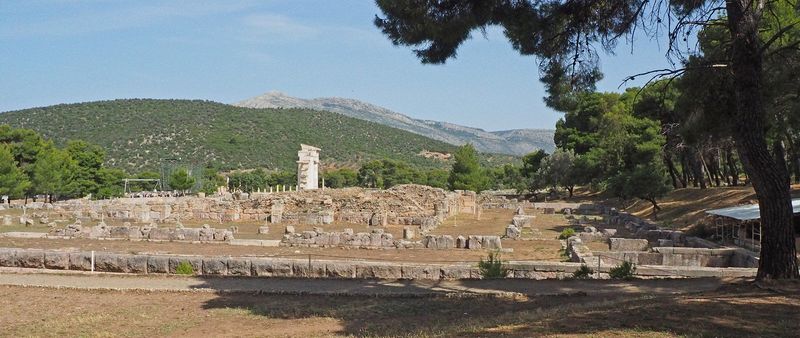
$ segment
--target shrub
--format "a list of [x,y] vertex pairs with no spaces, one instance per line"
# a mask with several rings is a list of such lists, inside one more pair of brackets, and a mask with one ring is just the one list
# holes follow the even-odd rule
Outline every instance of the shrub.
[[176,268],[176,274],[183,275],[193,275],[194,271],[193,267],[189,262],[185,261],[181,261]]
[[481,276],[486,279],[499,278],[503,278],[507,277],[508,271],[504,266],[499,254],[495,252],[490,252],[486,261],[481,258],[478,264],[478,266]]
[[558,238],[564,240],[565,240],[575,235],[575,230],[571,228],[566,228],[559,234]]
[[575,271],[573,275],[573,278],[578,279],[590,279],[594,273],[594,270],[590,268],[586,265],[581,265],[580,268]]
[[609,276],[613,279],[633,279],[636,269],[635,265],[629,262],[625,261],[620,265],[609,270]]

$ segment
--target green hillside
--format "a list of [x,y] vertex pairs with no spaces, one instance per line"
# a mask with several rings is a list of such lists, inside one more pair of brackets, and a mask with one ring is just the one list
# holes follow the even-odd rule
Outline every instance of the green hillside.
[[72,104],[66,104],[0,113],[0,124],[33,129],[60,144],[69,139],[81,139],[103,146],[108,151],[107,164],[133,172],[158,169],[164,158],[180,158],[181,162],[199,165],[214,163],[226,169],[263,167],[273,169],[294,170],[297,150],[302,142],[322,148],[322,160],[324,164],[353,165],[369,159],[391,158],[426,167],[445,166],[443,162],[417,156],[423,149],[442,152],[453,152],[455,146],[412,133],[330,112],[296,109],[258,109],[242,108],[210,101],[186,100],[131,99]]

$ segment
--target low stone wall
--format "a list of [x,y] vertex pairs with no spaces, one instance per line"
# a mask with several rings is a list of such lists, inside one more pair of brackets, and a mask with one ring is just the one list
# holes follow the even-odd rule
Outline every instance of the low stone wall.
[[108,226],[102,224],[91,227],[84,227],[79,224],[72,224],[62,229],[54,229],[49,232],[49,236],[82,238],[101,239],[121,239],[144,240],[173,241],[198,241],[202,242],[223,241],[230,241],[234,239],[232,231],[223,229],[216,229],[206,225],[201,228],[173,228],[159,227],[154,224],[147,226]]
[[[244,257],[162,255],[124,254],[101,252],[94,252],[94,271],[105,272],[147,274],[175,274],[178,265],[185,262],[191,265],[196,275],[215,276],[243,276],[297,278],[350,278],[373,279],[476,279],[481,277],[476,264],[434,264],[383,262],[318,260]],[[92,252],[30,249],[0,248],[0,267],[11,267],[63,270],[92,271]],[[569,278],[582,264],[557,262],[509,262],[506,266],[509,270],[508,278],[537,279]],[[673,267],[669,270],[651,266],[638,266],[636,274],[641,277],[753,277],[757,269],[727,268],[701,268]],[[600,267],[600,274],[607,277],[608,267]]]
[[304,231],[300,233],[295,233],[293,227],[289,226],[280,245],[287,246],[320,247],[341,247],[364,248],[395,249],[411,249],[415,248],[438,249],[484,249],[497,250],[502,249],[500,236],[459,236],[455,238],[449,235],[425,235],[419,240],[414,240],[414,229],[404,229],[404,239],[395,239],[393,235],[381,229],[374,229],[369,233],[364,232],[354,233],[352,229],[346,229],[341,232],[326,232],[318,228],[312,231]]

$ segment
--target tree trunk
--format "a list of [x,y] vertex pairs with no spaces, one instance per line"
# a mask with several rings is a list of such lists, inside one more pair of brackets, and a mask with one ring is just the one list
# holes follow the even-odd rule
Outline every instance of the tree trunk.
[[641,198],[648,201],[652,204],[653,208],[653,216],[654,220],[658,220],[658,213],[661,209],[659,205],[657,203],[656,199],[651,197],[646,197],[648,198]]
[[738,169],[736,165],[736,163],[733,157],[733,150],[729,148],[727,149],[726,150],[726,161],[731,175],[732,183],[733,187],[738,185],[739,174]]
[[794,175],[794,182],[796,183],[800,182],[800,159],[798,156],[797,148],[791,135],[787,130],[785,135],[788,147],[790,158],[791,167]]
[[699,186],[702,189],[706,189],[707,187],[705,182],[702,163],[700,159],[700,154],[699,150],[694,150],[692,155],[690,159],[691,163],[692,170],[694,178],[694,186],[697,187]]
[[765,114],[762,98],[762,57],[759,30],[760,13],[764,6],[763,1],[743,0],[727,0],[726,4],[728,25],[731,33],[731,70],[733,75],[736,104],[731,116],[733,137],[742,162],[758,197],[763,230],[762,234],[760,258],[757,279],[800,279],[797,262],[788,172],[785,165],[781,166],[771,155],[767,145],[765,131],[766,127]]
[[678,179],[675,167],[670,154],[666,151],[665,150],[663,160],[664,158],[664,162],[667,167],[674,189],[678,189],[679,188]]

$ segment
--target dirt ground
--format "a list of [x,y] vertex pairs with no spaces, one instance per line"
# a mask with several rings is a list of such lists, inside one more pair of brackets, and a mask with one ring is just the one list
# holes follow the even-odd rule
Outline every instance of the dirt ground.
[[606,337],[666,337],[689,336],[726,337],[791,337],[800,332],[800,287],[796,284],[762,288],[742,283],[724,286],[719,290],[680,295],[589,295],[581,293],[557,296],[521,297],[484,296],[399,298],[395,297],[270,295],[249,293],[87,290],[0,286],[0,305],[3,309],[0,324],[6,336],[121,336],[140,337],[163,336],[187,337],[208,336],[255,336],[326,337],[330,336],[387,337],[393,336],[426,337],[498,336],[511,337],[570,337],[583,336]]
[[[209,255],[295,257],[307,258],[310,254],[313,259],[363,259],[408,262],[476,262],[481,258],[485,258],[487,252],[461,249],[445,250],[411,249],[413,250],[326,248],[234,246],[220,243],[198,244],[175,242],[153,242],[120,240],[0,238],[0,247],[88,250],[133,253],[159,253]],[[530,210],[525,211],[536,216],[532,226],[523,230],[523,240],[502,240],[503,247],[513,251],[502,253],[502,260],[536,260],[559,261],[564,259],[561,253],[561,245],[557,238],[558,234],[569,225],[569,221],[562,215],[546,215]],[[480,219],[471,214],[461,214],[450,218],[431,233],[438,235],[504,235],[506,226],[510,223],[514,211],[506,209],[493,209],[483,211]],[[271,225],[269,235],[257,235],[258,224],[240,222],[212,226],[219,227],[228,227],[234,224],[240,228],[235,237],[245,239],[278,239],[282,237],[285,225]],[[363,225],[345,224],[333,224],[320,227],[327,231],[340,231],[345,228],[352,228],[357,232],[369,232],[374,228]],[[36,224],[30,227],[18,226],[0,227],[0,232],[20,231],[47,232],[47,225]],[[397,238],[401,238],[403,226],[397,225],[388,225],[385,229]],[[313,225],[294,225],[296,231],[312,230]],[[182,222],[187,227],[201,226],[202,222]],[[597,250],[605,248],[605,244],[597,243]],[[534,236],[532,229],[539,229],[538,235]],[[110,225],[122,222],[106,221]]]

